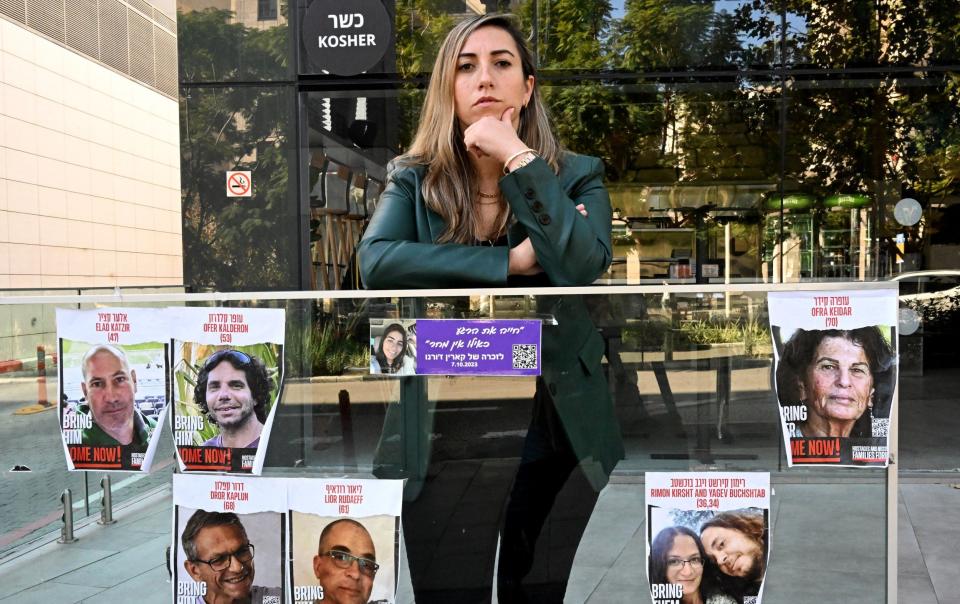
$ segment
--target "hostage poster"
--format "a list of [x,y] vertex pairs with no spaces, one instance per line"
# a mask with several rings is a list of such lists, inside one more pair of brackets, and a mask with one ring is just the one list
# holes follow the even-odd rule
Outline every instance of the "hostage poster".
[[173,374],[172,384],[174,396],[173,429],[180,468],[184,471],[210,471],[260,474],[283,380],[284,309],[198,308],[169,309],[172,334]]
[[68,468],[72,470],[132,470],[149,471],[161,432],[168,398],[168,337],[162,310],[147,308],[102,308],[94,310],[57,309],[56,316],[60,362],[58,396],[59,422]]
[[173,474],[173,536],[170,565],[172,574],[174,604],[199,604],[207,602],[249,602],[253,604],[281,604],[285,602],[285,563],[288,540],[284,528],[287,505],[285,480],[256,477]]
[[774,346],[775,386],[788,465],[886,466],[889,458],[888,435],[893,397],[897,382],[897,290],[869,290],[865,291],[771,292],[768,298],[770,324]]
[[680,604],[684,601],[699,601],[705,604],[760,604],[770,548],[769,511],[769,473],[661,473],[649,472],[645,474],[647,517],[647,570],[653,604]]
[[400,522],[403,480],[292,479],[288,481],[289,515],[291,542],[290,574],[293,584],[293,604],[312,604],[318,601],[325,602],[394,604],[399,568]]

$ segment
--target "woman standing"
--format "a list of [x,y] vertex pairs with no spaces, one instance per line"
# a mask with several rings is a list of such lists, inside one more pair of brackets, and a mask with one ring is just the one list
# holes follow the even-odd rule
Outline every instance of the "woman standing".
[[[533,57],[510,18],[492,13],[460,23],[448,34],[438,53],[416,135],[409,151],[395,160],[386,188],[358,249],[362,280],[367,288],[420,288],[588,285],[605,272],[611,261],[611,209],[600,160],[563,151],[555,138],[537,88]],[[600,361],[605,347],[579,296],[538,295],[537,313],[554,317],[555,325],[544,325],[542,336],[542,375],[537,381],[532,416],[501,529],[498,581],[499,602],[523,601],[531,587],[522,582],[534,563],[534,546],[555,498],[578,465],[597,492],[624,453]],[[432,599],[419,585],[429,563],[429,544],[409,547],[411,574],[418,601]],[[562,599],[573,555],[560,564],[561,584],[544,587],[550,601]],[[578,540],[597,498],[590,491],[575,522],[571,524]],[[405,534],[414,535],[422,527],[410,526],[412,514],[405,513]],[[474,601],[462,594],[432,594],[461,602]],[[488,552],[488,580],[492,581],[494,552]]]

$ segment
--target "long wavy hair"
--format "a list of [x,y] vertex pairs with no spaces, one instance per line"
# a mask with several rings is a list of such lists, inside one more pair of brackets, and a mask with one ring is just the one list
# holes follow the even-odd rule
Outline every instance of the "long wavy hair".
[[[478,180],[463,141],[462,129],[455,110],[455,82],[457,62],[463,47],[470,35],[481,27],[498,27],[510,34],[518,49],[524,79],[536,75],[534,56],[510,15],[491,13],[463,21],[449,32],[439,50],[428,86],[417,132],[408,151],[394,160],[396,166],[425,165],[428,169],[422,185],[422,193],[428,208],[442,217],[446,226],[437,243],[470,243],[479,238],[479,214],[473,201],[478,196]],[[540,97],[535,78],[532,95],[526,107],[520,110],[518,136],[557,172],[562,149],[552,131],[548,112]],[[509,219],[509,207],[502,209],[498,227],[503,230]]]
[[700,534],[702,535],[706,529],[714,527],[730,529],[739,532],[759,545],[762,553],[759,562],[759,566],[755,571],[758,577],[762,577],[765,570],[767,551],[767,531],[764,517],[761,513],[745,510],[736,510],[738,511],[721,512],[700,526]]
[[[797,329],[789,340],[784,345],[776,372],[777,397],[782,405],[807,404],[801,400],[800,385],[808,367],[813,363],[817,348],[823,340],[829,337],[843,338],[861,347],[868,361],[874,388],[874,406],[872,411],[873,417],[888,417],[895,383],[896,354],[877,326],[868,326],[847,330],[834,329],[822,330],[809,330]],[[870,414],[864,413],[855,423],[851,436],[871,436]]]
[[[407,353],[408,345],[408,337],[405,329],[399,323],[394,323],[387,326],[384,330],[376,347],[374,355],[382,373],[396,373],[401,369]],[[400,333],[402,338],[402,347],[399,353],[392,362],[388,360],[383,350],[384,341],[389,334],[394,332]]]
[[705,600],[719,591],[717,580],[718,570],[706,554],[699,535],[689,528],[684,526],[671,526],[661,530],[651,543],[651,551],[649,561],[649,581],[651,585],[669,583],[667,576],[667,561],[669,557],[669,552],[678,536],[687,536],[692,538],[698,549],[700,556],[704,563],[701,572],[701,579],[699,590]]

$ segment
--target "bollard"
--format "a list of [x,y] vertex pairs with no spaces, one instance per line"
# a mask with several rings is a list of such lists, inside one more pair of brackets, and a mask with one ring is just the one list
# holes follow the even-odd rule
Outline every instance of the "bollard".
[[38,385],[38,405],[45,407],[50,407],[51,403],[47,399],[45,359],[45,349],[42,344],[37,346],[37,363]]
[[62,519],[63,525],[61,529],[61,537],[57,542],[65,544],[76,542],[77,540],[74,536],[73,514],[72,503],[72,494],[70,489],[66,489],[62,492],[61,499],[63,506],[63,512]]
[[101,506],[102,504],[101,517],[97,524],[106,525],[112,524],[116,522],[113,518],[112,513],[112,504],[111,481],[110,476],[106,475],[101,479],[100,483],[102,491]]

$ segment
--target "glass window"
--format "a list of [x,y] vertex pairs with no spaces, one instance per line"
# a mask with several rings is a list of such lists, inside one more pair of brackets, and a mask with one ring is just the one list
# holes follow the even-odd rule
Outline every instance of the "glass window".
[[787,13],[787,62],[792,65],[830,68],[863,67],[878,65],[915,65],[919,66],[955,64],[960,54],[956,33],[960,17],[955,5],[948,3],[927,3],[863,0],[844,2],[820,3],[796,3],[796,9]]
[[196,4],[182,0],[178,4],[178,47],[180,82],[256,82],[290,79],[294,62],[287,21],[288,6],[286,0],[259,0],[255,3],[232,3],[221,0]]
[[[294,94],[292,87],[192,88],[181,90],[181,174],[184,254],[192,260],[185,264],[184,283],[198,289],[213,288],[221,291],[299,289],[300,225],[295,175],[295,139],[292,128]],[[227,170],[251,171],[251,197],[227,197],[225,187]]]
[[258,21],[276,20],[277,16],[277,0],[258,0],[258,8],[257,6],[258,13],[257,17]]

